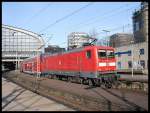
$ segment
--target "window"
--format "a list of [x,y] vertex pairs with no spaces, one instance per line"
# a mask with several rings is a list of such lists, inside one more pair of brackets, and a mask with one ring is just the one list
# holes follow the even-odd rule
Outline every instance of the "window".
[[106,50],[98,50],[98,58],[106,58]]
[[91,51],[89,49],[86,53],[86,56],[88,59],[91,58]]
[[144,21],[145,20],[141,19],[139,24],[139,28],[142,29],[144,26]]
[[128,61],[128,67],[131,68],[132,68],[132,62],[130,61]]
[[134,33],[136,31],[135,27],[135,23],[134,22],[133,27]]
[[145,61],[144,60],[140,60],[140,64],[144,69],[145,67]]
[[107,50],[107,57],[110,58],[114,58],[115,56],[114,55],[114,51],[110,50]]
[[131,50],[128,51],[128,56],[131,56]]
[[121,62],[118,62],[118,69],[121,69]]
[[142,49],[144,48],[140,49],[140,55],[144,55],[144,49]]
[[136,22],[135,25],[135,31],[139,31],[139,22]]

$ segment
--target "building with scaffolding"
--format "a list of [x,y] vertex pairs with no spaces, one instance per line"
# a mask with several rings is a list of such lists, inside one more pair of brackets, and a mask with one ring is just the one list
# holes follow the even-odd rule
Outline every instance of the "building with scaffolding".
[[20,68],[19,67],[20,62],[27,58],[32,57],[36,55],[38,54],[36,53],[41,53],[43,48],[39,49],[37,49],[43,45],[44,45],[44,41],[41,36],[37,34],[30,31],[18,28],[11,26],[6,25],[2,25],[2,66],[6,68],[16,69]]

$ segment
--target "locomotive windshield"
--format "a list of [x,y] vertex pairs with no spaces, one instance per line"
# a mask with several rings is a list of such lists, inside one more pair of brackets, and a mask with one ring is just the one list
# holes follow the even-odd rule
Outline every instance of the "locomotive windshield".
[[114,58],[115,57],[114,53],[115,52],[111,50],[107,50],[107,57],[110,58]]
[[98,58],[106,58],[106,50],[98,50]]
[[107,50],[98,50],[98,58],[114,58],[114,51],[110,50],[105,51]]

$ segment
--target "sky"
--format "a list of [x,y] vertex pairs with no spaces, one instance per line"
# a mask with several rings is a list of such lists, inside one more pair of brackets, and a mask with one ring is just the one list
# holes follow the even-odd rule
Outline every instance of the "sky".
[[[61,47],[67,47],[67,36],[72,32],[84,32],[90,34],[94,32],[96,32],[97,33],[96,38],[100,39],[98,40],[105,38],[103,37],[109,36],[115,33],[131,33],[133,32],[132,27],[132,15],[134,11],[139,9],[140,7],[140,2],[2,2],[2,24],[7,25],[8,25],[20,28],[34,32],[38,34],[43,34],[42,36],[47,44],[55,45],[59,45]],[[102,30],[106,30],[110,32],[107,33]]]

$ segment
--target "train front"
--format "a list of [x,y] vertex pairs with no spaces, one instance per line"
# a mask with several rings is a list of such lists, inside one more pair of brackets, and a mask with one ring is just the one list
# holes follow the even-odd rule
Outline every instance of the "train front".
[[100,77],[113,78],[120,77],[117,75],[116,68],[116,60],[114,52],[114,48],[110,47],[98,47],[97,50],[97,65],[98,63],[97,68],[98,73],[97,76]]

